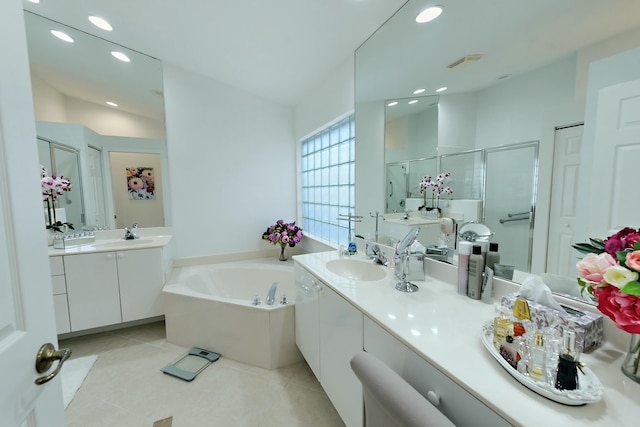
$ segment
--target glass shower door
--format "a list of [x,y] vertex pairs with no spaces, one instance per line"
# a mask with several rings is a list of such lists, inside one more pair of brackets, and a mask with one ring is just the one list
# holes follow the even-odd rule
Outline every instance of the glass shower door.
[[401,163],[388,163],[386,167],[386,212],[390,213],[395,212],[404,212],[406,207],[408,171],[408,165],[403,162]]
[[502,264],[514,265],[516,269],[530,272],[533,237],[533,227],[535,208],[536,187],[538,166],[538,141],[488,149],[486,150],[484,222],[494,234],[491,241],[499,243],[499,250]]

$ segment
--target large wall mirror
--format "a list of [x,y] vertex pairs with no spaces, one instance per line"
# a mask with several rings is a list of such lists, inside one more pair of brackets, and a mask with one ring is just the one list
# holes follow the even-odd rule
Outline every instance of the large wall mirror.
[[[167,174],[168,166],[164,120],[164,106],[161,62],[156,59],[49,19],[26,9],[24,13],[41,164],[46,165],[51,174],[65,175],[72,179],[72,194],[57,207],[69,210],[68,220],[78,229],[99,227],[120,228],[136,223],[143,227],[170,225],[167,197],[168,182]],[[154,176],[146,179],[153,184],[144,187],[145,199],[133,173],[134,167]],[[64,41],[52,35],[52,30],[65,33],[73,41]],[[113,52],[124,54],[129,59],[125,61],[116,59]],[[60,160],[68,152],[75,162]],[[38,9],[36,5],[24,7]]]
[[[357,161],[362,167],[356,167],[356,211],[365,218],[356,230],[360,235],[373,234],[374,225],[366,211],[390,212],[407,209],[407,203],[389,198],[402,180],[408,180],[403,197],[412,196],[419,177],[406,176],[413,162],[421,162],[420,167],[452,172],[454,196],[482,200],[482,219],[490,226],[507,262],[524,271],[570,278],[571,287],[575,285],[575,255],[569,246],[574,236],[572,225],[581,215],[576,208],[577,174],[580,168],[580,144],[584,119],[590,63],[640,46],[640,20],[629,16],[628,3],[620,2],[606,5],[590,0],[587,7],[581,1],[521,3],[500,2],[501,12],[494,16],[486,6],[470,0],[439,2],[444,8],[443,15],[431,24],[416,25],[415,16],[429,4],[418,0],[410,0],[355,52]],[[411,101],[413,92],[420,89],[437,101],[435,116],[420,119],[420,127],[435,119],[433,138],[422,138],[422,145],[434,154],[397,157],[398,150],[389,151],[389,134],[412,134],[406,130],[398,132],[399,121],[389,123],[389,100]],[[566,37],[567,27],[557,19],[561,16],[572,16],[571,38]],[[594,33],[593,19],[603,19],[617,24],[599,26]],[[378,191],[368,188],[378,182]],[[564,166],[556,169],[562,156]],[[516,248],[509,247],[510,242],[518,242]],[[445,86],[447,90],[436,93],[437,89]],[[564,212],[564,217],[549,212]],[[543,58],[535,55],[542,53],[549,54]]]

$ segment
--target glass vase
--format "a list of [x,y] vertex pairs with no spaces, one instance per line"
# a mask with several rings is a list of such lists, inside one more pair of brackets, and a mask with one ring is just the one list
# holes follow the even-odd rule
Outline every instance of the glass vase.
[[279,258],[280,261],[286,261],[288,258],[286,252],[286,245],[282,244],[281,247]]
[[631,334],[631,338],[630,343],[629,350],[625,359],[621,367],[622,372],[628,377],[634,381],[640,383],[640,334]]

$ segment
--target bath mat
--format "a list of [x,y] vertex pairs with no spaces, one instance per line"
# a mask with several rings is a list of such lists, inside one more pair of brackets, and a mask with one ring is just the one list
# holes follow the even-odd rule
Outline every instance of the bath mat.
[[189,352],[175,361],[171,364],[164,367],[162,370],[165,373],[187,381],[191,381],[208,366],[220,358],[220,354],[199,348],[194,347],[189,350]]
[[168,417],[154,422],[152,427],[172,427],[172,417]]
[[64,407],[66,408],[71,401],[82,384],[88,373],[99,356],[96,355],[89,356],[68,360],[64,365],[61,371],[61,379],[63,395]]

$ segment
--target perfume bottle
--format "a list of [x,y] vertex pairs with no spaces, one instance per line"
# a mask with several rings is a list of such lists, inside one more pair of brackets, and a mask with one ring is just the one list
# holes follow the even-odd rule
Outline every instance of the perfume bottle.
[[497,312],[494,318],[494,330],[493,343],[495,348],[499,349],[502,342],[504,338],[508,335],[513,333],[513,323],[510,319],[510,314],[507,308],[503,306],[497,306],[496,309]]
[[556,375],[555,388],[561,390],[576,390],[579,386],[577,365],[579,361],[579,354],[575,346],[576,340],[575,331],[564,330],[563,335],[563,349],[559,356],[557,373]]
[[530,349],[530,361],[529,372],[530,376],[537,380],[546,381],[546,355],[544,338],[542,332],[538,331],[535,335],[533,344]]

